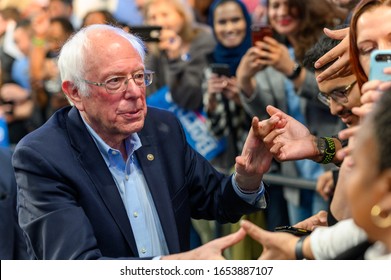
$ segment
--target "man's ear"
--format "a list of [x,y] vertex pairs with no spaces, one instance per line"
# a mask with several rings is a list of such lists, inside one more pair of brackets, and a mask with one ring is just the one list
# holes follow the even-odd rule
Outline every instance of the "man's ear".
[[84,105],[83,107],[82,99],[80,95],[80,93],[77,87],[72,82],[68,81],[64,81],[62,84],[62,88],[64,93],[68,98],[68,99],[79,111],[83,111]]

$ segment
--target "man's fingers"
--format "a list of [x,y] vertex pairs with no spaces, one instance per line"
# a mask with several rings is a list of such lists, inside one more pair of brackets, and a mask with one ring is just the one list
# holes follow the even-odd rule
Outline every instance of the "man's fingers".
[[271,116],[275,114],[281,112],[282,114],[282,111],[275,107],[271,105],[268,105],[266,108],[266,110],[270,116]]
[[241,220],[240,224],[241,224],[242,229],[244,229],[247,234],[252,238],[260,243],[262,243],[263,239],[263,235],[267,232],[249,221],[245,220]]
[[254,120],[253,118],[252,126],[254,133],[256,136],[262,138],[262,139],[270,133],[275,127],[280,120],[280,118],[276,116],[272,116],[272,117],[266,120],[264,120],[260,122],[254,122]]
[[354,136],[360,128],[360,126],[356,126],[354,127],[350,127],[342,130],[338,133],[338,137],[342,140],[346,140],[350,137]]
[[223,237],[217,239],[213,241],[214,245],[218,247],[221,251],[224,251],[225,249],[234,245],[241,241],[246,235],[246,233],[244,229],[241,228],[236,232]]

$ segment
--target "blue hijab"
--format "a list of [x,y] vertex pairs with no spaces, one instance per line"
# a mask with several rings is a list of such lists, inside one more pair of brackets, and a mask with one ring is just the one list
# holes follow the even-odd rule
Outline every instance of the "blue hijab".
[[[246,6],[239,0],[216,0],[211,4],[209,11],[208,23],[212,28],[217,44],[212,55],[213,59],[215,63],[227,63],[230,67],[231,74],[235,74],[241,59],[247,51],[251,46],[251,19],[250,15],[247,10]],[[214,31],[214,12],[219,5],[229,2],[237,3],[240,7],[243,13],[246,23],[246,34],[243,41],[237,46],[233,48],[228,48],[222,45],[217,39],[216,35]]]

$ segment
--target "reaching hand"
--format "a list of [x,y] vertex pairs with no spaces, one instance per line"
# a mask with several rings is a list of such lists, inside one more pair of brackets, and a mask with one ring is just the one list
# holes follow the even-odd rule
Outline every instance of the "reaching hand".
[[269,150],[265,145],[262,139],[267,135],[277,126],[280,121],[279,117],[275,116],[260,122],[258,118],[254,117],[252,121],[252,126],[248,135],[240,156],[236,157],[235,172],[236,170],[236,181],[242,190],[250,191],[254,191],[259,188],[263,174],[268,171],[273,157]]
[[321,226],[328,226],[327,221],[327,217],[328,213],[326,211],[322,210],[316,214],[294,225],[296,227],[305,229],[310,230],[314,230],[316,227]]
[[316,185],[316,190],[322,197],[325,201],[328,201],[334,192],[335,184],[334,185],[333,172],[331,171],[326,171],[318,177]]
[[[360,107],[352,108],[352,112],[357,115],[361,117],[363,117],[372,111],[375,102],[381,97],[382,93],[390,89],[391,89],[391,82],[384,82],[377,80],[373,80],[365,83],[364,84],[361,89],[362,95],[360,100],[362,104]],[[391,67],[388,68],[391,70]]]
[[240,230],[236,232],[209,242],[197,248],[187,252],[165,256],[161,258],[164,260],[224,260],[223,254],[224,250],[236,244],[242,240],[246,235],[245,231],[242,229],[238,229]]
[[294,250],[296,243],[299,238],[289,233],[277,232],[271,232],[264,230],[247,220],[241,220],[241,226],[251,238],[263,245],[263,250],[261,256],[257,259],[264,260],[292,260],[296,259]]
[[306,126],[305,126],[295,119],[276,108],[270,105],[266,108],[269,116],[280,116],[281,119],[285,124],[283,128],[278,128],[270,132],[264,139],[264,141],[270,151],[277,160],[282,161],[304,159],[314,159],[318,154],[316,143],[316,139],[309,131]]

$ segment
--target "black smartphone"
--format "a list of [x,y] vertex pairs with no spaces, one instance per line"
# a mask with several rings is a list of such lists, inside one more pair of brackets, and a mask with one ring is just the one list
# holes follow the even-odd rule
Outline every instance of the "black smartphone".
[[220,63],[215,63],[210,65],[212,73],[215,73],[221,76],[231,77],[230,68],[228,64]]
[[307,229],[299,228],[291,226],[279,226],[275,228],[276,233],[277,232],[285,232],[290,233],[297,236],[305,236],[311,234],[312,231]]
[[160,40],[160,33],[163,27],[159,26],[153,26],[143,25],[141,26],[129,26],[129,32],[139,37],[145,42],[159,42]]

